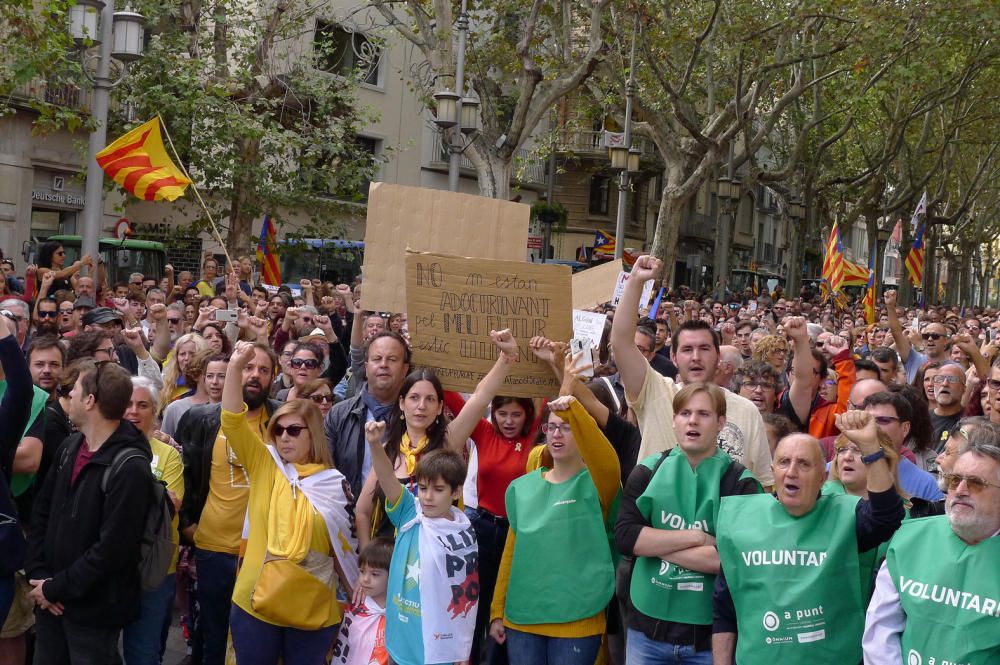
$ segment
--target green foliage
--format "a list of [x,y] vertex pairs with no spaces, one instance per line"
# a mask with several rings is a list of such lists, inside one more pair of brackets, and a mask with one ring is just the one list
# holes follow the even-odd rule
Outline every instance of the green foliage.
[[568,218],[568,213],[565,207],[559,202],[549,203],[543,200],[537,200],[532,204],[530,212],[530,218],[532,222],[551,223],[553,231],[561,232],[565,230]]
[[131,117],[120,114],[111,122],[111,133],[118,133],[159,113],[172,137],[182,163],[188,168],[216,218],[228,230],[230,250],[242,251],[250,247],[250,225],[267,213],[279,225],[292,217],[322,238],[338,235],[345,203],[367,197],[367,182],[377,172],[378,162],[358,140],[358,131],[374,114],[360,106],[355,95],[358,73],[334,74],[319,70],[313,63],[327,62],[328,48],[314,53],[312,39],[316,9],[302,0],[264,5],[264,9],[226,0],[215,4],[213,17],[192,14],[192,6],[176,0],[166,3],[150,2],[145,10],[156,27],[143,58],[133,65],[120,94]]

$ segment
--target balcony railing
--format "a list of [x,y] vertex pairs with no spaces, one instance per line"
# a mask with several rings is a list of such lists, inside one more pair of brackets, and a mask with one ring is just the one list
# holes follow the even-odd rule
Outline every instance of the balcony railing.
[[49,81],[42,78],[36,78],[15,88],[10,95],[12,101],[21,101],[25,102],[36,101],[79,109],[88,113],[92,103],[92,91],[88,89],[82,89],[72,82]]
[[[559,146],[560,150],[579,154],[602,155],[607,159],[608,153],[608,148],[604,131],[560,131],[559,136]],[[642,159],[651,158],[655,155],[654,145],[651,141],[643,137],[632,136],[633,145],[639,148]]]
[[[545,160],[532,155],[530,151],[520,148],[515,155],[515,179],[522,184],[533,184],[538,185],[545,184],[547,172]],[[431,167],[446,168],[448,164],[449,158],[447,146],[443,143],[439,132],[433,132],[432,137],[432,152]],[[475,166],[464,152],[460,158],[460,169],[475,172]],[[517,177],[518,172],[522,175]]]

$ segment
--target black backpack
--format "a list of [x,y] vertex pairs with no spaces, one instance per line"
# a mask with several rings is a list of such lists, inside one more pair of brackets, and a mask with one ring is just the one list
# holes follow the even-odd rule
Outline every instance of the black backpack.
[[[173,505],[164,482],[153,478],[150,484],[150,493],[151,499],[146,513],[140,545],[140,560],[138,566],[142,591],[152,591],[158,589],[163,583],[176,549],[173,537]],[[130,459],[139,458],[148,463],[148,458],[141,452],[133,448],[126,448],[118,452],[104,473],[101,482],[101,489],[106,495],[109,478],[115,473]]]
[[[161,586],[165,578],[176,549],[173,539],[173,528],[172,521],[174,510],[164,482],[151,476],[150,489],[150,500],[144,522],[140,545],[140,559],[138,568],[142,591],[153,591]],[[107,494],[107,488],[110,477],[119,470],[130,459],[139,458],[149,463],[148,457],[137,449],[126,447],[117,453],[108,467],[104,471],[101,482],[102,493]],[[63,467],[68,460],[73,445],[64,445],[57,471]]]

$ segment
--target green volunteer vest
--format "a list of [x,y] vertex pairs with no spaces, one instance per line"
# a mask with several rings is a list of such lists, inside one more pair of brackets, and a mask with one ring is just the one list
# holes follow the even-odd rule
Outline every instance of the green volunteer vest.
[[[652,528],[668,530],[699,529],[710,534],[715,535],[720,497],[720,480],[732,461],[725,451],[718,449],[715,456],[703,460],[694,471],[678,446],[668,452],[643,493],[636,499],[636,506]],[[715,575],[689,570],[655,557],[637,557],[630,586],[630,597],[635,608],[647,616],[657,619],[687,624],[707,625],[712,623],[712,597]],[[653,470],[661,455],[657,454],[642,460],[642,465]]]
[[[880,552],[880,548],[874,548],[858,554],[859,566],[859,578],[862,597],[865,601],[870,600],[874,587],[874,575],[884,556],[884,552]],[[835,480],[827,480],[822,487],[821,493],[825,496],[846,496],[846,490],[840,482]]]
[[[44,409],[48,399],[49,394],[37,386],[33,386],[33,394],[29,419],[22,436],[26,435],[27,431],[31,428]],[[31,473],[14,473],[11,478],[10,491],[12,496],[16,497],[22,494],[31,486],[37,474]],[[0,380],[0,398],[1,400],[7,389],[7,384],[6,380]]]
[[973,546],[968,545],[954,533],[945,515],[905,521],[895,534],[888,549],[886,561],[889,573],[899,595],[901,606],[906,615],[906,624],[901,639],[903,663],[960,663],[964,665],[994,665],[1000,662],[1000,537],[991,537]]
[[614,571],[599,498],[589,471],[585,469],[566,482],[553,485],[542,477],[542,468],[511,482],[506,494],[506,506],[511,528],[516,536],[505,608],[505,617],[516,624],[566,623],[594,616],[605,609],[614,592]]
[[850,496],[822,496],[809,514],[793,518],[772,495],[724,497],[719,514],[717,543],[721,561],[736,609],[738,632],[736,662],[746,665],[769,663],[800,663],[812,665],[842,665],[860,662],[865,606],[859,584],[844,584],[845,580],[859,580],[855,509],[859,498]]

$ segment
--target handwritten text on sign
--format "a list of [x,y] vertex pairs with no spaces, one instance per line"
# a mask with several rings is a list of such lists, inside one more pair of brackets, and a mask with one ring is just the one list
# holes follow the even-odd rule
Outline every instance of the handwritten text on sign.
[[433,368],[446,388],[459,391],[472,391],[494,364],[500,352],[488,337],[491,330],[509,329],[517,340],[521,359],[511,369],[499,394],[518,396],[552,396],[558,391],[558,384],[547,365],[537,360],[529,349],[529,341],[534,335],[565,341],[572,336],[571,302],[571,270],[565,266],[459,257],[429,253],[406,252],[406,303],[415,364]]

